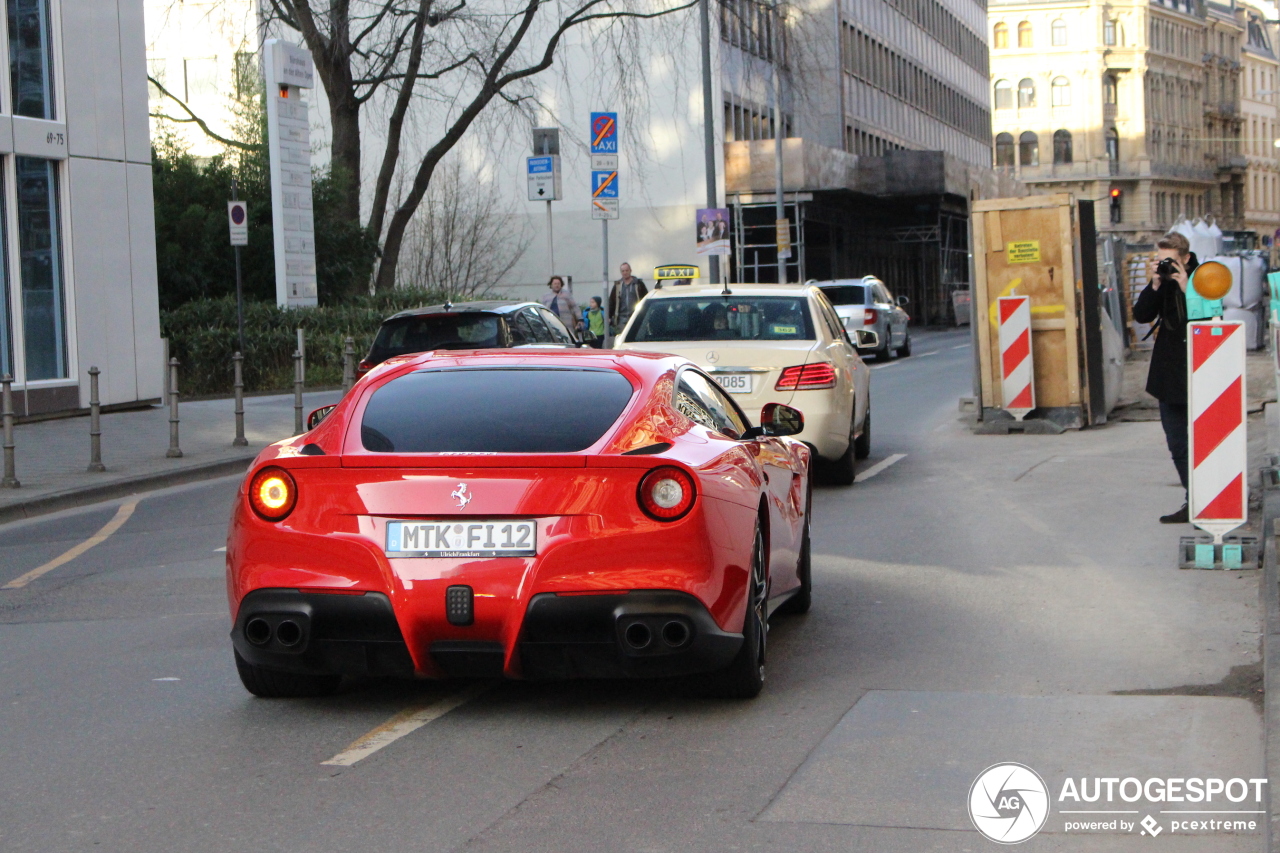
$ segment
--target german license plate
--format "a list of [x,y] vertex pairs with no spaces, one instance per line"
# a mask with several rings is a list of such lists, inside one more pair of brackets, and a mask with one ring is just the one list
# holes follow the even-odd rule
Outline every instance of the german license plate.
[[499,557],[536,556],[536,522],[529,520],[497,520],[470,519],[463,521],[392,521],[387,524],[385,555],[392,558],[425,557],[448,558]]
[[725,390],[732,393],[742,393],[747,394],[752,393],[753,387],[753,376],[750,374],[716,374],[714,377],[718,384]]

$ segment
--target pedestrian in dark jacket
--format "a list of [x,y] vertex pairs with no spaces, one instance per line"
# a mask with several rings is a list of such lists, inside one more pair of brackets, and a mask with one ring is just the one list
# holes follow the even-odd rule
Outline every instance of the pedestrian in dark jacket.
[[629,320],[636,305],[648,292],[645,283],[640,279],[632,276],[632,269],[629,263],[624,262],[620,266],[621,279],[615,281],[609,295],[608,320],[615,334],[619,332]]
[[[1147,392],[1157,399],[1167,445],[1185,492],[1188,485],[1188,403],[1186,347],[1187,312],[1185,295],[1188,282],[1198,263],[1185,236],[1171,232],[1158,241],[1156,254],[1149,266],[1150,282],[1140,294],[1133,308],[1133,319],[1138,322],[1155,324],[1155,339],[1146,387]],[[1181,509],[1160,518],[1161,523],[1188,523],[1189,513],[1184,493],[1184,504]],[[1157,272],[1157,265],[1166,258],[1173,260],[1174,271],[1163,276]]]

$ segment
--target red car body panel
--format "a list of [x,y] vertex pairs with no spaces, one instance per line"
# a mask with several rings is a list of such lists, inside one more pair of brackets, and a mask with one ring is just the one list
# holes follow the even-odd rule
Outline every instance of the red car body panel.
[[[673,408],[672,395],[678,371],[692,368],[683,358],[642,353],[538,351],[522,350],[417,355],[390,359],[369,372],[314,430],[264,448],[249,470],[233,509],[226,555],[228,594],[233,623],[246,595],[267,588],[318,593],[376,592],[388,595],[417,676],[443,675],[429,650],[438,641],[497,641],[504,648],[504,675],[522,675],[517,647],[530,600],[536,595],[666,590],[689,594],[702,603],[722,631],[742,631],[754,532],[763,507],[769,560],[771,599],[795,590],[808,491],[809,448],[790,438],[735,440],[697,424]],[[459,367],[606,367],[622,374],[636,390],[620,417],[593,446],[580,452],[546,454],[378,453],[365,450],[359,433],[364,410],[375,390],[395,378],[424,368]],[[464,525],[468,518],[536,519],[538,555],[530,557],[464,558],[388,558],[384,551],[387,521],[456,519]],[[641,510],[637,497],[641,477],[662,464],[678,466],[694,476],[698,495],[689,513],[676,521],[656,521]],[[297,506],[280,522],[265,521],[249,505],[246,485],[268,464],[286,469],[297,483]],[[451,625],[445,618],[445,588],[465,583],[474,590],[474,622],[468,626]],[[461,510],[450,493],[465,481],[472,499]],[[622,455],[660,442],[672,446],[657,454]]]

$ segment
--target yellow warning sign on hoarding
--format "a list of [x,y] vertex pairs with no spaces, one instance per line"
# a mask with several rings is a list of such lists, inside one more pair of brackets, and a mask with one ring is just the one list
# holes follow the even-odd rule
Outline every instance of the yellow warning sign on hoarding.
[[1007,263],[1028,263],[1039,262],[1041,259],[1040,242],[1034,241],[1015,241],[1007,243]]

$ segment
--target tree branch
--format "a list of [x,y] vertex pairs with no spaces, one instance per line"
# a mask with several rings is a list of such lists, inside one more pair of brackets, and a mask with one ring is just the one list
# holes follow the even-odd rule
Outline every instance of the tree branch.
[[211,129],[207,123],[193,112],[185,102],[167,90],[158,80],[148,75],[148,81],[158,89],[162,95],[174,101],[187,114],[186,118],[171,116],[161,113],[150,113],[152,117],[158,118],[179,123],[194,123],[208,136],[224,145],[246,151],[257,152],[264,150],[265,146],[260,144],[248,143],[222,136]]

